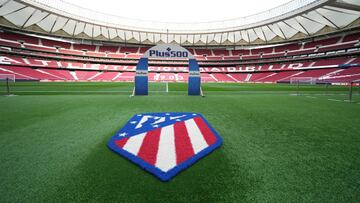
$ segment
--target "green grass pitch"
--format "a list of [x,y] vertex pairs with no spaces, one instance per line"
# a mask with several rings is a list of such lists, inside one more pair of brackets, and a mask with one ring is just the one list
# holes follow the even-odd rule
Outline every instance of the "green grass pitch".
[[[0,202],[185,202],[360,202],[360,100],[358,87],[354,88],[353,102],[343,101],[348,99],[347,92],[349,87],[301,86],[297,97],[290,94],[298,93],[294,85],[252,84],[202,84],[206,97],[186,97],[186,84],[169,83],[169,93],[165,92],[165,83],[150,83],[150,95],[130,98],[133,83],[16,83],[11,85],[11,92],[18,96],[5,96],[5,87],[0,85]],[[181,173],[169,182],[163,183],[137,166],[109,150],[106,145],[111,136],[127,122],[134,114],[144,112],[162,112],[166,111],[201,112],[223,138],[223,146]]]

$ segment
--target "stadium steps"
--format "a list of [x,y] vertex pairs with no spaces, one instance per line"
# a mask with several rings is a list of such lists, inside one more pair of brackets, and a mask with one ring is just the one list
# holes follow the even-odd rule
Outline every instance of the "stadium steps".
[[208,75],[215,80],[217,83],[218,81],[218,79],[211,74]]
[[56,75],[52,74],[40,69],[37,69],[35,70],[41,73],[46,74],[54,78],[58,78],[60,80],[65,80],[65,78],[60,77]]
[[238,80],[230,74],[227,74],[227,76],[234,80],[234,81],[239,82],[241,81]]
[[48,73],[52,73],[50,74],[55,75],[59,77],[64,78],[64,80],[70,80],[70,81],[74,80],[72,75],[71,75],[69,70],[64,70],[48,69],[39,69]]
[[277,74],[278,73],[273,73],[269,72],[271,73],[256,73],[260,75],[257,75],[261,77],[258,78],[253,80],[256,82],[258,82],[264,80],[269,77],[271,77]]
[[78,78],[75,71],[70,71],[70,73],[74,79],[74,80],[78,80]]
[[250,81],[250,80],[252,76],[252,74],[247,74],[245,81],[247,82]]
[[23,74],[14,72],[15,71],[8,70],[4,68],[1,68],[0,66],[0,74],[14,74],[15,76],[16,81],[18,79],[32,80],[36,80],[37,79]]
[[102,74],[104,73],[102,72],[97,72],[96,74],[88,78],[89,82],[90,81]]
[[355,61],[356,59],[357,58],[352,58],[350,59],[343,64],[349,64]]
[[112,80],[112,81],[116,81],[122,74],[120,71]]

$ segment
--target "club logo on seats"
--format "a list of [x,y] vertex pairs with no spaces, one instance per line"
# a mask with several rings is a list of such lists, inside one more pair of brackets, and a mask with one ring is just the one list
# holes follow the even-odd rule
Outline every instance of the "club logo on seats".
[[135,115],[128,121],[126,125],[115,134],[108,143],[108,147],[115,152],[128,159],[142,168],[151,173],[163,181],[167,181],[205,156],[220,146],[222,142],[221,138],[217,133],[201,114],[195,113],[145,113]]

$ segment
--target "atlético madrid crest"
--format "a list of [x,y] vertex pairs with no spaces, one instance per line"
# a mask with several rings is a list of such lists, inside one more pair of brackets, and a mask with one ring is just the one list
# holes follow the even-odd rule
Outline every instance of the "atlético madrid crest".
[[142,168],[151,173],[163,181],[167,181],[205,156],[220,146],[222,141],[218,134],[210,125],[201,114],[195,113],[147,113],[134,115],[127,123],[127,124],[114,135],[108,143],[108,147],[115,152],[128,159]]

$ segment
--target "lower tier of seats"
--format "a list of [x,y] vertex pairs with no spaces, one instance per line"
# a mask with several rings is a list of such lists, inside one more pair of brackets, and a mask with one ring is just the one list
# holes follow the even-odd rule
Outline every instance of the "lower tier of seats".
[[[248,82],[267,83],[290,82],[292,78],[311,78],[315,79],[319,82],[343,82],[360,81],[360,67],[350,67],[346,69],[336,68],[327,68],[308,70],[293,70],[289,71],[267,72],[243,73],[201,73],[201,78],[202,82]],[[134,81],[135,72],[123,72],[91,70],[77,70],[55,69],[38,68],[34,69],[28,67],[14,66],[8,66],[4,65],[0,67],[0,74],[11,74],[15,75],[16,80],[26,80],[49,81]],[[148,72],[149,81],[178,82],[184,82],[188,80],[188,73],[156,72]]]

